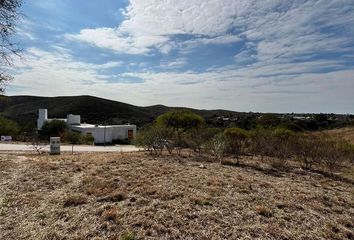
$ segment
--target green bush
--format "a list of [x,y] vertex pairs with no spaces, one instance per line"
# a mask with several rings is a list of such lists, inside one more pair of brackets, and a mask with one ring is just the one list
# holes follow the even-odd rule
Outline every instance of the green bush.
[[20,129],[17,123],[8,119],[4,118],[5,117],[0,116],[0,135],[12,136],[14,139],[19,134],[20,130]]
[[163,126],[184,131],[202,126],[205,122],[204,118],[194,113],[189,110],[174,110],[165,113],[161,115],[156,119],[156,123]]
[[65,122],[61,120],[53,120],[51,121],[46,121],[43,126],[41,131],[41,135],[47,137],[53,137],[62,136],[65,132],[67,130],[67,126]]
[[183,137],[184,133],[190,130],[202,127],[206,124],[204,118],[194,113],[189,110],[174,110],[165,113],[159,116],[156,120],[156,127],[162,127],[174,130],[175,137],[173,143],[174,148],[176,148],[179,155],[180,155],[181,149],[188,146]]

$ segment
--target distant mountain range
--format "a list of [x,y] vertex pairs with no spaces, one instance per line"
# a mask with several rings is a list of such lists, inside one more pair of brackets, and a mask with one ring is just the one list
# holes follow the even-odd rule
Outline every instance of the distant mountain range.
[[[92,96],[83,96],[48,97],[28,96],[2,96],[0,99],[0,114],[21,124],[27,124],[36,123],[39,108],[44,108],[48,109],[48,118],[66,118],[66,114],[77,114],[81,115],[81,122],[104,124],[123,124],[128,123],[135,124],[139,126],[152,122],[159,115],[173,109],[182,109],[160,105],[149,106],[145,107],[137,106]],[[222,110],[207,110],[189,109],[192,111],[199,114],[207,119],[214,118],[217,116],[236,116],[237,112]]]

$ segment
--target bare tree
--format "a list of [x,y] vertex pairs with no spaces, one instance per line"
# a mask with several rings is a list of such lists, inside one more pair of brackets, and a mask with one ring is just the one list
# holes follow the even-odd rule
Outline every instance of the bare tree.
[[30,133],[29,137],[27,139],[28,144],[27,145],[29,146],[40,155],[41,154],[44,152],[45,148],[45,144],[43,144],[40,140],[39,135],[37,131],[38,130],[34,130],[34,131]]
[[0,93],[4,92],[6,84],[11,80],[12,80],[12,76],[7,73],[4,68],[12,65],[12,59],[13,55],[18,55],[21,50],[18,45],[19,44],[11,42],[11,37],[15,32],[16,28],[16,24],[19,19],[20,14],[19,9],[22,4],[22,0],[0,0]]

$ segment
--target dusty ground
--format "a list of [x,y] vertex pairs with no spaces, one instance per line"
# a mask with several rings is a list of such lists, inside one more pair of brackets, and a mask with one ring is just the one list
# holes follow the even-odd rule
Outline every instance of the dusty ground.
[[241,167],[227,166],[216,163],[199,162],[186,158],[168,157],[153,157],[143,153],[106,153],[84,154],[75,155],[49,156],[25,155],[0,155],[0,239],[354,239],[354,184],[343,181],[336,181],[318,174],[306,172],[299,169],[284,173],[269,171],[265,166],[251,167]]

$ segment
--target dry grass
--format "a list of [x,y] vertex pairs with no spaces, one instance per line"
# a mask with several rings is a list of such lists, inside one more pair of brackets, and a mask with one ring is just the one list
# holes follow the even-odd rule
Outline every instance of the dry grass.
[[67,207],[78,206],[84,204],[88,203],[87,202],[87,198],[85,196],[79,195],[69,195],[64,201],[64,205],[62,206]]
[[317,174],[298,169],[274,173],[255,159],[242,159],[242,166],[230,166],[206,161],[202,163],[191,159],[166,156],[154,157],[144,153],[122,153],[88,154],[54,156],[18,155],[0,155],[0,239],[237,239],[353,239],[354,211],[354,187],[352,183],[336,180]]
[[342,128],[339,128],[330,130],[320,131],[324,134],[329,135],[335,137],[341,138],[346,140],[353,144],[354,144],[354,127],[346,127]]

